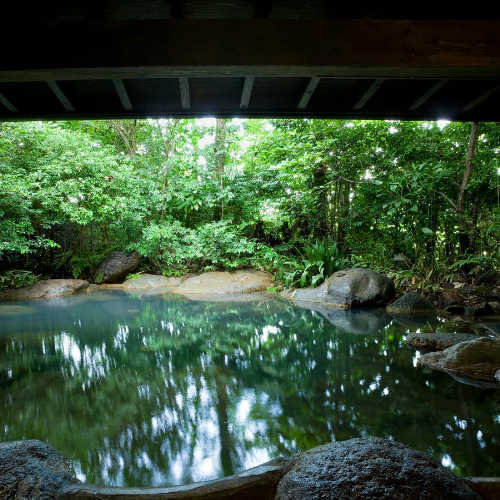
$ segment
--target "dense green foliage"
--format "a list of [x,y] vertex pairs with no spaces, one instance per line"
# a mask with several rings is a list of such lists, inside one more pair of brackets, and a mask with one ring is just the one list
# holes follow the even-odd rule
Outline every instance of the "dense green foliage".
[[40,123],[4,123],[0,125],[0,260],[1,286],[19,286],[37,275],[91,277],[99,261],[111,250],[137,250],[143,257],[143,268],[168,275],[194,271],[254,266],[272,271],[288,286],[316,285],[335,270],[350,265],[369,266],[393,273],[400,283],[411,280],[416,287],[497,267],[499,259],[500,215],[499,192],[500,124],[480,124],[469,180],[463,181],[471,124],[457,123],[315,120],[192,120],[184,119]]

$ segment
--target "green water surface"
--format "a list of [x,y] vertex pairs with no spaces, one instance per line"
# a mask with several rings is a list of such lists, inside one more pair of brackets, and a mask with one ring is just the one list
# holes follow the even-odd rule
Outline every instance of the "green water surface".
[[0,441],[35,438],[48,442],[71,460],[79,479],[100,485],[172,485],[220,477],[333,440],[372,435],[396,440],[431,454],[459,475],[500,476],[500,391],[463,384],[449,376],[415,367],[417,353],[404,345],[404,334],[410,331],[444,329],[440,318],[423,318],[409,321],[397,320],[379,310],[332,311],[327,319],[318,312],[302,309],[276,299],[247,302],[197,302],[172,295],[134,295],[113,291],[50,300],[0,305]]

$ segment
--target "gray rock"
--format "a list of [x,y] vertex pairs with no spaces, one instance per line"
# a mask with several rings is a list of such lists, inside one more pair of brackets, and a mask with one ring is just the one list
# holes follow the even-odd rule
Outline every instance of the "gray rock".
[[428,351],[441,351],[458,343],[478,338],[478,336],[473,334],[457,333],[425,333],[427,334],[413,333],[415,334],[410,334],[405,338],[406,343],[416,348]]
[[133,272],[138,268],[140,261],[140,256],[135,252],[128,254],[121,252],[111,252],[101,263],[98,267],[95,274],[95,279],[96,283],[121,283],[127,275]]
[[276,500],[333,499],[459,499],[478,499],[482,498],[471,489],[465,481],[457,477],[424,453],[416,451],[396,442],[378,438],[355,438],[318,447],[303,454],[287,474],[279,482],[276,496]]
[[204,298],[208,300],[219,295],[246,294],[264,291],[268,289],[272,284],[272,279],[271,275],[265,272],[252,269],[245,269],[232,272],[206,272],[199,275],[191,276],[184,279],[180,285],[172,291],[176,293],[192,298]]
[[0,443],[0,498],[5,499],[29,498],[38,499],[50,499],[58,497],[62,488],[69,484],[78,482],[71,471],[69,461],[48,445],[38,440],[26,440]]
[[173,288],[181,284],[183,278],[177,277],[167,277],[160,275],[142,274],[136,278],[129,279],[123,283],[122,287],[126,290],[152,289],[157,288]]
[[404,294],[395,301],[387,306],[387,312],[394,314],[407,314],[430,313],[434,308],[429,301],[417,293],[413,292],[409,292]]
[[282,294],[283,297],[294,301],[306,301],[326,304],[327,305],[347,309],[354,307],[381,305],[385,305],[393,298],[395,291],[393,282],[388,278],[381,274],[367,269],[357,268],[353,268],[336,272],[319,287],[306,289],[299,289],[292,291],[287,291]]
[[27,300],[43,298],[49,298],[61,296],[71,295],[85,290],[89,285],[88,281],[71,279],[53,279],[49,280],[43,280],[38,282],[33,285],[23,288],[8,290],[0,293],[0,301],[21,300]]
[[495,372],[500,369],[500,338],[479,337],[475,339],[459,343],[440,352],[433,352],[422,355],[418,360],[418,365],[427,367],[450,374],[482,380],[491,381],[495,381]]

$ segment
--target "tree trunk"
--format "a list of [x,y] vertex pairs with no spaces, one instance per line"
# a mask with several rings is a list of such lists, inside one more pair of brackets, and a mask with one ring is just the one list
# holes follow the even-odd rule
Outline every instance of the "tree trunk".
[[459,249],[461,255],[465,254],[470,248],[470,239],[469,229],[465,215],[465,192],[471,177],[472,171],[472,163],[476,149],[479,127],[479,123],[473,121],[472,125],[469,140],[465,166],[462,182],[460,186],[456,206],[457,219],[459,226]]
[[313,179],[312,183],[316,198],[316,206],[317,214],[314,233],[316,237],[323,238],[327,237],[329,233],[328,220],[328,201],[326,185],[327,177],[327,167],[326,163],[321,163],[313,170]]
[[430,222],[430,228],[432,231],[432,237],[427,241],[426,246],[426,253],[428,262],[431,266],[433,270],[435,266],[436,248],[437,240],[438,218],[439,213],[438,210],[438,205],[435,192],[433,192],[433,196],[431,205]]
[[133,120],[111,120],[108,122],[113,130],[121,140],[125,150],[129,156],[134,156],[136,153],[136,139],[137,119]]
[[221,193],[221,204],[220,219],[224,219],[224,202],[222,198],[222,193],[224,186],[223,182],[224,174],[224,169],[226,158],[226,126],[227,120],[222,118],[216,118],[215,145],[215,157],[216,179],[218,181]]
[[[169,176],[170,176],[169,160],[173,151],[174,152],[177,135],[178,120],[173,120],[168,123],[166,129],[166,136],[164,135],[160,120],[156,120],[157,129],[161,139],[164,153],[164,159],[162,169],[162,186],[161,193],[163,198],[165,194]],[[159,215],[160,220],[164,220],[165,216],[165,203],[163,199]]]

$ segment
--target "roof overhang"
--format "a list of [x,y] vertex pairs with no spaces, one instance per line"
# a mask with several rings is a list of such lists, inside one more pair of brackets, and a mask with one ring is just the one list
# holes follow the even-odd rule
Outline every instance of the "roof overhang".
[[500,21],[486,20],[308,19],[170,19],[139,21],[114,21],[61,26],[48,30],[43,26],[31,26],[27,45],[13,44],[3,53],[0,65],[0,120],[152,117],[169,116],[315,117],[405,119],[438,119],[500,121]]

